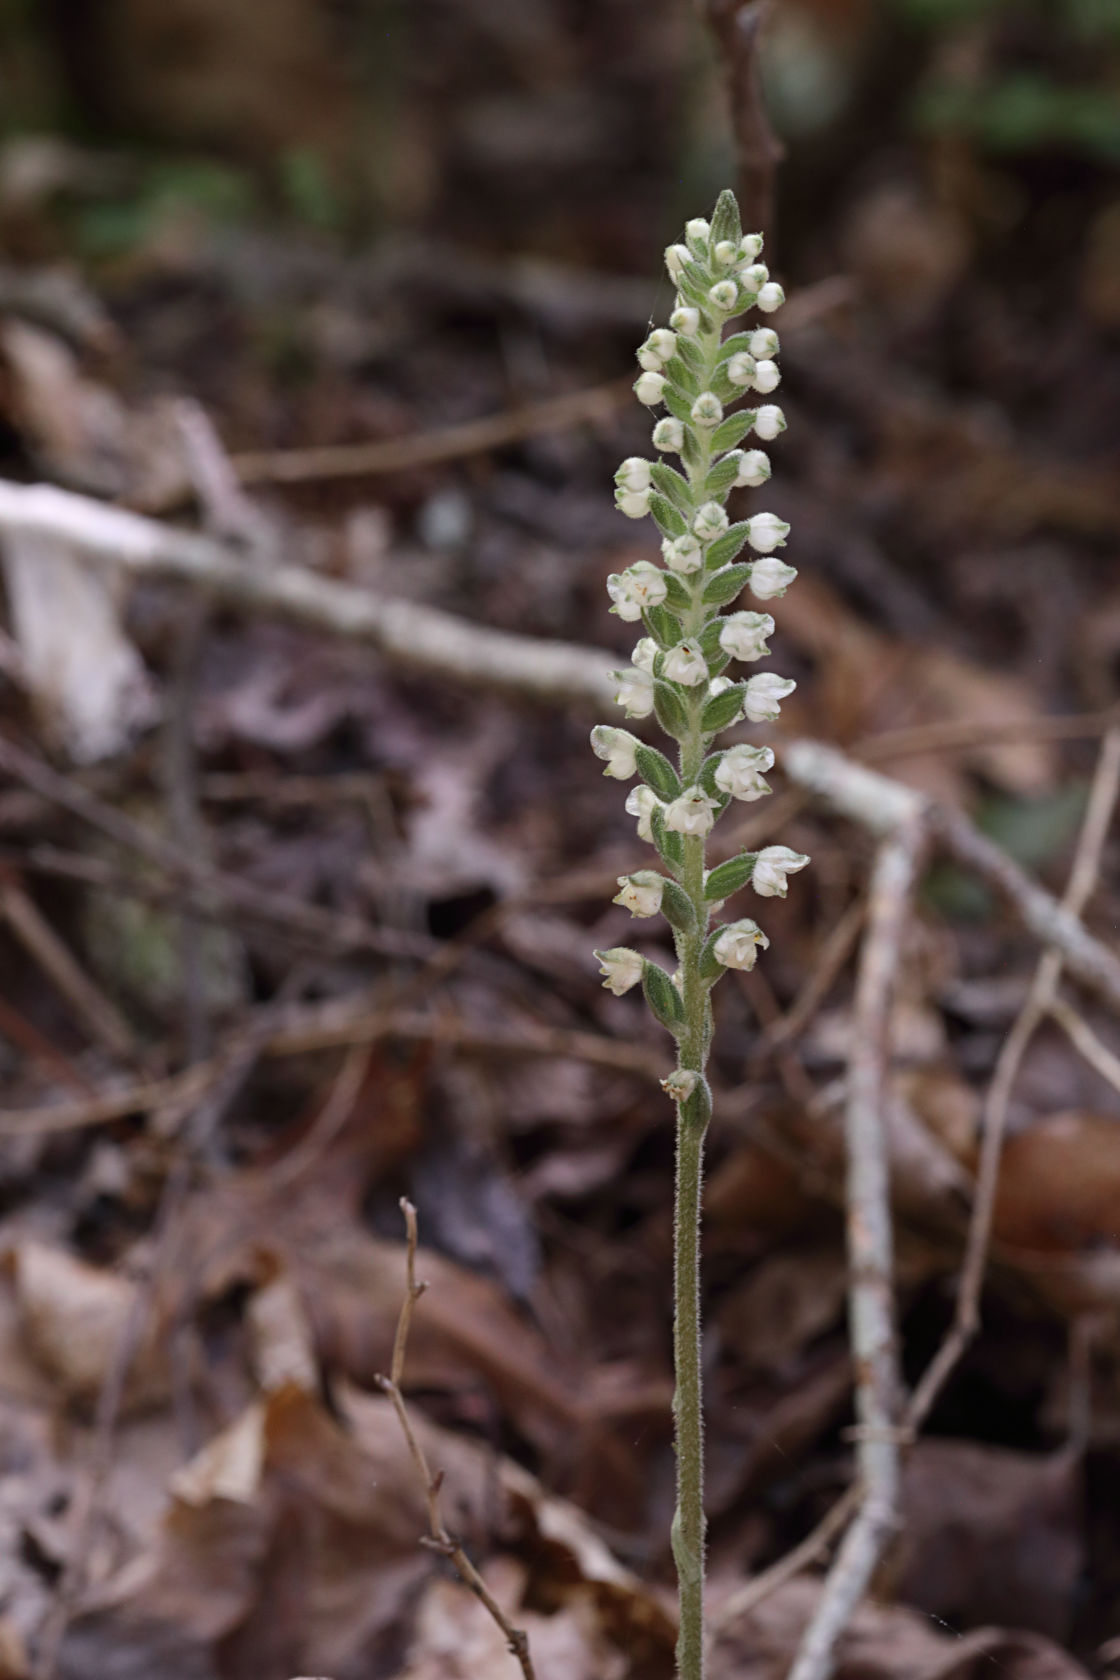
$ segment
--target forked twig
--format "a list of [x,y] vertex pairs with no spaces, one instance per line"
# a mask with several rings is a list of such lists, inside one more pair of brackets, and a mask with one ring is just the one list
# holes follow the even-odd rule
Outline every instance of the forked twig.
[[416,1304],[429,1286],[416,1280],[415,1271],[418,1231],[416,1207],[404,1196],[399,1203],[405,1219],[407,1235],[406,1290],[395,1335],[390,1377],[378,1376],[377,1383],[393,1404],[425,1495],[430,1533],[420,1542],[450,1561],[465,1585],[477,1597],[506,1638],[510,1652],[518,1662],[524,1680],[536,1680],[526,1633],[514,1626],[495,1599],[461,1545],[447,1530],[441,1516],[440,1495],[443,1477],[441,1471],[433,1475],[425,1453],[408,1414],[401,1387],[409,1331]]

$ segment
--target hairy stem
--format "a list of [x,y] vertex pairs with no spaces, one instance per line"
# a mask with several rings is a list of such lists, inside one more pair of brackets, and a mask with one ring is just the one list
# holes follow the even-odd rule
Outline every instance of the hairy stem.
[[[671,1536],[679,1583],[679,1627],[677,1669],[679,1680],[702,1680],[704,1669],[704,1546],[705,1540],[700,1265],[700,1236],[703,1183],[703,1152],[707,1121],[690,1115],[687,1102],[678,1105],[674,1232],[674,1270],[675,1446],[677,1462],[677,1504]],[[696,912],[693,932],[680,935],[677,942],[685,1023],[678,1042],[678,1068],[702,1074],[707,1060],[709,999],[699,966],[711,914],[704,898],[705,837],[685,836],[681,882]],[[679,765],[682,785],[688,787],[698,782],[705,746],[700,728],[701,692],[689,706],[689,730],[680,743]],[[696,633],[704,621],[702,571],[695,584],[689,635]],[[710,451],[704,448],[700,462],[689,473],[698,506],[710,462]],[[718,330],[704,343],[707,383],[719,353],[720,337]]]

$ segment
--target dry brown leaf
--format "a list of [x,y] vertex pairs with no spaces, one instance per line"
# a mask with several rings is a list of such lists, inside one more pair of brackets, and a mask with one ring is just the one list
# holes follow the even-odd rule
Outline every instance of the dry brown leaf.
[[1013,1247],[1053,1253],[1071,1253],[1104,1245],[1120,1246],[1120,1118],[1072,1110],[1053,1115],[1006,1141],[1002,1156],[993,1230],[998,1240]]

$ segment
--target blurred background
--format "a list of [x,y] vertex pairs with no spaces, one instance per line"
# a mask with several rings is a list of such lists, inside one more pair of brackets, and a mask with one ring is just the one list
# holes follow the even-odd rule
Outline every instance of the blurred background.
[[[0,5],[0,478],[52,485],[220,540],[264,579],[280,565],[508,631],[629,653],[628,630],[606,615],[605,576],[656,548],[611,505],[617,460],[648,449],[649,416],[631,397],[634,346],[672,307],[660,253],[730,182],[791,302],[778,316],[787,420],[762,504],[790,521],[798,585],[776,608],[775,668],[799,679],[777,733],[776,796],[744,832],[811,852],[815,864],[760,915],[773,944],[758,970],[721,987],[705,1257],[714,1602],[799,1542],[852,1473],[839,1106],[872,841],[781,778],[781,739],[810,734],[954,806],[1060,896],[1120,677],[1120,5],[1117,0],[780,0],[750,20],[766,117],[728,60],[736,8],[674,0],[53,0]],[[515,1670],[502,1640],[439,1559],[417,1547],[426,1512],[394,1414],[379,1392],[404,1286],[401,1194],[418,1204],[427,1295],[417,1310],[405,1384],[444,1482],[445,1513],[536,1648],[538,1680],[666,1680],[671,1671],[670,1126],[658,1089],[666,1043],[639,1003],[598,989],[591,947],[661,938],[609,904],[616,873],[638,863],[632,823],[586,746],[595,711],[408,669],[359,641],[157,579],[130,583],[65,540],[7,530],[0,510],[0,1207],[0,1680],[468,1679]],[[1120,1672],[1120,1111],[1117,1026],[1101,1003],[1076,1001],[1100,1051],[1087,1060],[1053,1019],[1034,1035],[1011,1101],[983,1329],[907,1462],[906,1524],[842,1676],[1066,1680]],[[892,1125],[903,1368],[915,1381],[949,1323],[987,1081],[1029,985],[1038,947],[977,877],[937,855],[925,871],[893,1017]],[[712,1675],[778,1680],[814,1600],[812,1574],[779,1588],[721,1635]],[[1120,926],[1120,851],[1107,839],[1087,923],[1108,944]],[[733,136],[746,110],[764,164],[744,170]]]

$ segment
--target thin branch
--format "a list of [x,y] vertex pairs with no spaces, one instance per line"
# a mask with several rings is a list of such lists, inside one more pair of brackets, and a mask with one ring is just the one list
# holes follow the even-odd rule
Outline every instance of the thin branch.
[[[980,1162],[953,1324],[914,1392],[910,1408],[912,1427],[919,1428],[978,1329],[980,1300],[998,1185],[999,1168],[1008,1107],[1021,1064],[1034,1032],[1053,1004],[1065,957],[1055,940],[1039,959],[1027,998],[1001,1049],[984,1104]],[[1120,785],[1120,727],[1113,727],[1103,741],[1061,911],[1066,919],[1080,930],[1079,918],[1094,889]]]
[[771,0],[706,0],[704,11],[725,76],[736,155],[738,194],[745,228],[762,233],[769,244],[774,224],[774,188],[776,168],[786,154],[770,123],[762,94],[758,62],[761,37],[771,9]]
[[922,822],[916,817],[880,844],[872,875],[867,928],[860,960],[847,1084],[846,1125],[848,1158],[847,1211],[850,1329],[856,1385],[859,1510],[840,1547],[790,1673],[790,1680],[825,1680],[833,1672],[835,1645],[859,1604],[898,1521],[900,1381],[894,1315],[892,1240],[885,1110],[891,1003],[899,969],[910,899],[926,837]]
[[378,1377],[378,1385],[391,1401],[406,1439],[427,1502],[429,1527],[428,1545],[451,1562],[465,1585],[480,1601],[506,1638],[509,1650],[519,1664],[524,1680],[536,1680],[526,1633],[514,1626],[492,1595],[460,1543],[453,1538],[443,1523],[440,1505],[442,1473],[432,1474],[425,1452],[411,1421],[401,1389],[409,1330],[416,1305],[428,1286],[416,1281],[415,1268],[418,1234],[416,1209],[406,1197],[400,1203],[407,1229],[406,1286],[394,1343],[390,1377]]
[[1060,1026],[1083,1059],[1103,1079],[1120,1093],[1120,1057],[1099,1039],[1080,1013],[1067,1001],[1057,994],[1048,1003],[1048,1014]]

